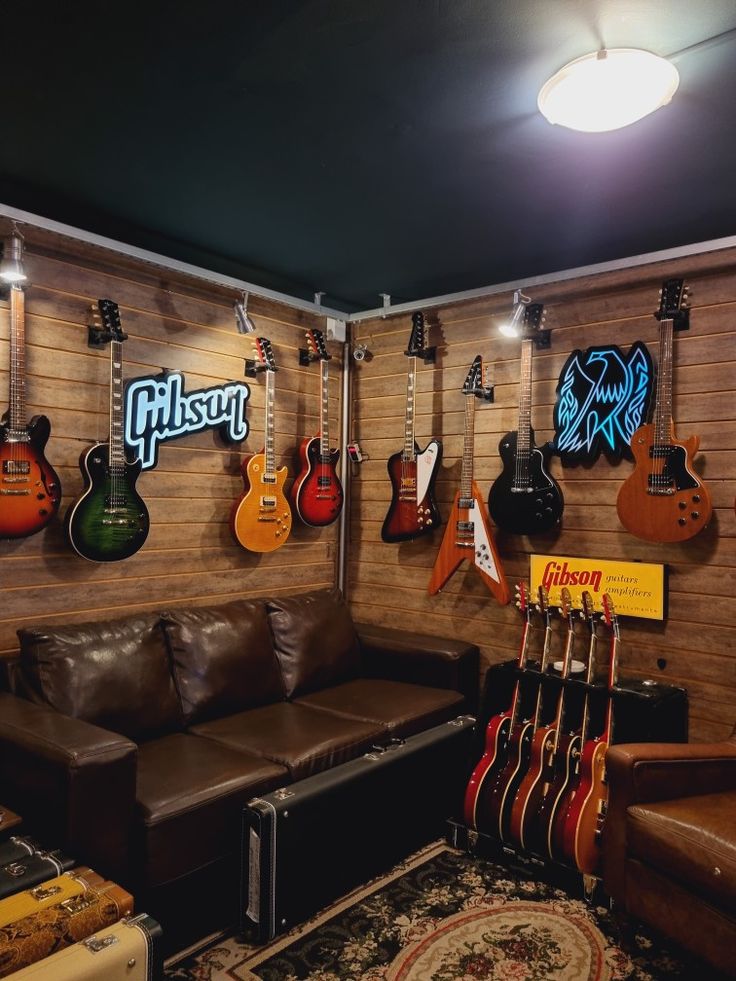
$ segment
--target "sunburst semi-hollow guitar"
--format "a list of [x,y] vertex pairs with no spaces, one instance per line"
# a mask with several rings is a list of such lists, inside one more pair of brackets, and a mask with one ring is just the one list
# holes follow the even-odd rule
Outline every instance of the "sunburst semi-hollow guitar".
[[507,710],[492,717],[486,727],[485,750],[479,762],[474,769],[466,789],[464,804],[464,818],[467,826],[498,838],[502,837],[502,817],[509,778],[505,773],[513,746],[515,760],[519,755],[518,731],[526,726],[520,719],[522,699],[521,678],[526,666],[530,630],[531,610],[527,586],[522,582],[516,585],[516,604],[522,613],[524,620],[517,667],[517,675],[511,702]]
[[441,525],[441,517],[434,495],[434,484],[442,456],[442,443],[435,439],[430,440],[424,449],[420,450],[415,438],[415,402],[417,358],[425,354],[426,344],[424,319],[422,312],[415,312],[412,317],[413,324],[406,356],[409,358],[404,435],[404,448],[390,457],[387,466],[392,492],[390,504],[382,526],[381,535],[383,541],[390,543],[407,541],[432,532]]
[[476,396],[482,396],[482,360],[479,354],[473,361],[464,383],[462,391],[465,398],[465,427],[460,489],[456,494],[440,548],[434,566],[428,589],[430,596],[439,592],[465,559],[473,566],[500,604],[506,604],[510,598],[510,592],[495,544],[483,497],[473,478],[474,426]]
[[241,469],[246,490],[233,506],[231,517],[231,530],[237,542],[247,550],[260,553],[273,551],[285,543],[291,531],[292,515],[289,503],[284,493],[284,487],[288,474],[286,466],[276,468],[274,443],[275,435],[274,409],[275,399],[275,374],[277,370],[270,341],[264,337],[257,337],[254,342],[254,354],[257,363],[266,375],[266,402],[265,447],[263,452],[251,455],[244,459]]
[[70,543],[79,555],[91,561],[108,562],[129,558],[143,546],[149,531],[149,515],[145,504],[136,489],[136,482],[141,472],[141,461],[129,462],[126,457],[124,442],[123,375],[122,347],[127,335],[123,333],[117,304],[110,300],[102,299],[97,302],[103,326],[102,336],[110,341],[110,410],[108,442],[94,445],[82,453],[80,465],[85,485],[83,493],[70,508],[67,517],[67,530]]
[[532,352],[541,323],[544,308],[539,304],[530,304],[525,311],[521,349],[518,429],[505,435],[498,446],[504,469],[494,482],[489,493],[488,506],[491,516],[498,527],[505,531],[516,534],[532,535],[549,531],[560,523],[564,505],[563,495],[558,483],[549,473],[550,445],[537,446],[531,424],[532,374]]
[[27,537],[43,529],[58,511],[61,497],[61,486],[58,476],[45,457],[44,452],[50,433],[50,424],[47,416],[37,415],[28,422],[26,413],[25,390],[25,343],[24,292],[20,285],[12,284],[9,289],[10,299],[10,360],[9,407],[0,424],[0,538],[11,539]]
[[321,424],[319,435],[303,440],[300,449],[300,471],[292,486],[290,495],[292,503],[299,517],[305,524],[316,527],[328,526],[339,517],[343,504],[343,491],[336,469],[340,454],[339,448],[330,449],[329,424],[329,362],[332,356],[327,352],[322,331],[315,329],[307,331],[307,342],[310,354],[318,360],[320,365],[320,390]]
[[620,521],[629,532],[644,540],[659,543],[680,542],[691,538],[704,529],[710,520],[712,509],[709,491],[694,471],[692,462],[699,445],[698,435],[679,442],[675,437],[672,406],[673,346],[674,327],[686,323],[686,304],[687,290],[682,279],[668,279],[662,285],[659,308],[654,316],[660,321],[658,378],[653,422],[642,426],[632,435],[631,446],[634,457],[634,470],[621,487],[617,499],[617,510]]

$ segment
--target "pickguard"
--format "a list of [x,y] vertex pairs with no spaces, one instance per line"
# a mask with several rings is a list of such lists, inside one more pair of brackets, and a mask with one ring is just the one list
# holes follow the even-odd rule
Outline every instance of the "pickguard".
[[439,458],[439,444],[435,439],[428,443],[427,447],[416,455],[416,482],[417,504],[421,503],[427,495]]
[[500,577],[491,548],[487,533],[485,524],[479,512],[481,508],[477,508],[474,523],[474,552],[475,556],[474,560],[477,567],[495,581],[500,582]]

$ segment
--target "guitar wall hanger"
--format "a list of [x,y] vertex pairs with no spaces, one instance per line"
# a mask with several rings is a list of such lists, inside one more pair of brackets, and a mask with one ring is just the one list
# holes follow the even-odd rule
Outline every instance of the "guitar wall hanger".
[[[244,375],[251,378],[256,378],[259,373],[269,370],[267,365],[255,360],[247,359],[245,361],[245,368]],[[274,371],[279,370],[276,368],[271,369]]]
[[300,348],[298,351],[300,366],[308,366],[316,361],[333,359],[331,355],[322,356],[318,350],[310,350],[306,348]]
[[[672,318],[673,329],[675,332],[688,331],[690,324],[690,308],[689,303],[693,294],[692,288],[686,285],[682,289],[682,296],[680,308],[672,312]],[[660,319],[662,310],[658,309],[654,314],[655,318]],[[662,296],[662,290],[660,290],[660,300]]]
[[[93,323],[88,326],[88,347],[95,349],[101,349],[107,346],[113,339],[113,333],[98,323]],[[114,338],[123,341],[128,338],[127,333],[120,331],[118,336]]]
[[543,304],[530,304],[526,304],[527,318],[527,323],[533,323],[539,318],[539,326],[535,327],[529,334],[537,350],[549,349],[551,346],[551,330],[543,326],[545,317]]

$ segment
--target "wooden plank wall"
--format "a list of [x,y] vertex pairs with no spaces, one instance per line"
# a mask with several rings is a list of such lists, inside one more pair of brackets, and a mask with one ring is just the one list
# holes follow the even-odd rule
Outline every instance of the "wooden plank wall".
[[[0,653],[7,654],[16,649],[16,627],[27,624],[72,622],[118,616],[134,610],[223,601],[236,597],[319,588],[336,582],[337,526],[314,530],[295,521],[287,544],[268,556],[246,552],[232,539],[228,525],[231,503],[243,490],[239,469],[243,454],[262,450],[264,423],[264,379],[250,380],[249,437],[240,448],[227,448],[213,432],[205,432],[161,446],[158,469],[142,474],[138,487],[150,510],[151,532],[141,552],[126,561],[104,564],[90,563],[75,554],[64,538],[63,515],[82,487],[78,456],[91,443],[108,437],[109,349],[93,350],[86,345],[90,306],[101,296],[119,303],[124,330],[130,335],[124,346],[126,379],[167,368],[184,370],[187,390],[243,378],[244,358],[251,356],[249,339],[236,334],[232,292],[24,227],[27,238],[26,266],[31,282],[26,298],[28,412],[48,414],[53,428],[46,455],[61,477],[64,495],[59,517],[41,533],[24,540],[0,542]],[[305,347],[304,330],[309,327],[325,328],[325,320],[252,296],[248,307],[259,333],[272,339],[276,361],[276,461],[296,473],[296,448],[301,438],[319,431],[319,368],[298,366],[298,347]],[[330,408],[333,444],[338,436],[342,345],[331,344]],[[8,402],[9,324],[8,303],[0,301],[0,407]]]
[[[562,468],[555,458],[552,471],[562,485],[566,502],[562,532],[530,538],[498,534],[497,541],[509,579],[528,578],[530,552],[665,562],[669,571],[669,615],[666,623],[627,618],[623,623],[622,674],[685,685],[690,695],[691,739],[725,738],[736,721],[736,620],[732,598],[736,568],[736,398],[736,249],[530,289],[533,301],[546,303],[547,326],[553,329],[551,350],[533,354],[533,419],[539,443],[551,437],[555,387],[561,367],[572,349],[613,342],[625,348],[639,338],[647,343],[656,361],[658,329],[652,314],[662,279],[682,275],[694,290],[690,332],[676,336],[674,384],[676,428],[679,436],[701,435],[701,452],[696,463],[711,490],[715,511],[711,525],[697,537],[681,545],[650,545],[633,537],[621,527],[614,507],[618,488],[632,468],[626,460],[614,468],[603,458],[590,468]],[[349,578],[349,594],[355,618],[374,623],[399,623],[426,633],[464,638],[480,644],[485,666],[516,655],[520,626],[513,606],[499,607],[475,574],[464,565],[438,597],[427,596],[427,584],[442,531],[411,543],[391,546],[380,541],[380,527],[390,499],[385,459],[402,448],[407,363],[403,353],[412,327],[409,315],[357,323],[354,340],[366,342],[374,357],[356,367],[353,380],[353,432],[368,457],[353,473]],[[511,306],[511,294],[427,311],[428,345],[438,345],[437,366],[419,364],[416,429],[420,447],[433,435],[443,439],[444,456],[437,488],[445,520],[459,481],[463,420],[461,386],[473,357],[479,352],[492,367],[496,404],[477,406],[476,417],[475,474],[485,494],[501,468],[496,446],[504,432],[518,428],[519,343],[501,337],[495,328]]]

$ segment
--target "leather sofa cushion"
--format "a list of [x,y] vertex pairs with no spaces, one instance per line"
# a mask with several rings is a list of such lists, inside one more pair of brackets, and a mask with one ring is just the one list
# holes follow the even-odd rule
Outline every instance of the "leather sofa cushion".
[[296,699],[296,704],[302,705],[336,714],[343,717],[366,721],[383,726],[393,737],[406,737],[451,719],[458,715],[464,704],[464,696],[457,692],[385,680],[371,679],[358,679]]
[[48,704],[61,713],[125,735],[135,742],[182,728],[182,719],[179,704],[169,666],[169,656],[157,614],[145,614],[121,619],[56,627],[25,628],[18,631],[22,672],[31,696]]
[[137,785],[137,805],[140,815],[143,852],[143,868],[140,872],[146,887],[156,887],[237,851],[239,846],[242,809],[251,797],[268,792],[290,781],[287,770],[261,756],[235,751],[212,741],[182,733],[176,733],[145,743],[139,750]]
[[185,721],[189,725],[241,711],[247,708],[284,699],[284,691],[279,665],[274,651],[265,603],[261,600],[240,600],[216,606],[177,610],[161,614],[171,656],[172,667]]
[[320,689],[355,677],[360,671],[360,648],[358,638],[348,609],[338,589],[328,589],[305,594],[268,600],[268,609],[276,652],[280,663],[287,697],[293,697]]
[[707,899],[736,913],[736,790],[723,792],[652,803],[632,805],[627,812],[628,855],[691,888]]
[[250,752],[267,758],[288,768],[293,780],[299,780],[355,758],[370,750],[373,743],[386,740],[386,730],[380,725],[341,717],[292,703],[282,702],[252,710],[194,727],[191,732],[235,750]]

